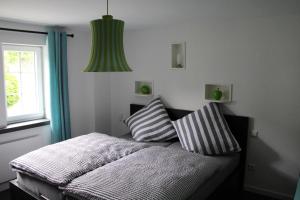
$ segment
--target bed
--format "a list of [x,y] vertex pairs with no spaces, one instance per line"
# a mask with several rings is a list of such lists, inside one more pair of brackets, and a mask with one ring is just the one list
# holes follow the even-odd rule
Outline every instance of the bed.
[[[220,162],[220,167],[217,173],[215,173],[203,184],[197,186],[197,188],[187,199],[191,200],[200,199],[207,199],[211,200],[218,199],[222,199],[226,197],[230,197],[230,199],[239,199],[239,196],[243,188],[245,165],[247,144],[248,122],[249,121],[247,117],[229,115],[225,115],[226,120],[232,132],[242,148],[241,152],[232,156],[221,156],[216,159]],[[31,200],[38,199],[58,199],[56,200],[65,199],[80,199],[80,197],[69,195],[60,188],[56,187],[41,180],[34,178],[23,173],[17,173],[17,179],[10,182],[10,188],[13,199],[27,199]],[[170,108],[166,110],[173,121],[193,112],[191,111]],[[176,149],[176,151],[180,149],[180,145],[177,140],[172,143],[150,144],[159,148]],[[144,105],[130,104],[130,113],[132,114],[141,109]],[[84,175],[78,178],[84,178]],[[118,167],[117,163],[115,167]],[[100,174],[95,172],[93,173]]]

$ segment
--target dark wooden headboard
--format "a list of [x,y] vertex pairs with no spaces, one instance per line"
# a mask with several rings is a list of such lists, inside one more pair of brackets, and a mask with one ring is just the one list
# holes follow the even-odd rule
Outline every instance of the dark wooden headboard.
[[[240,167],[239,165],[242,174],[243,174],[241,178],[244,179],[244,174],[246,161],[247,147],[248,130],[249,124],[249,117],[230,115],[224,115],[228,125],[231,131],[235,137],[239,144],[242,150],[241,152],[240,163]],[[193,111],[177,109],[170,108],[166,108],[167,111],[171,120],[175,120],[179,119],[188,114],[193,112]],[[134,104],[130,104],[130,115],[134,114],[136,112],[142,108],[144,107],[144,105]]]
[[[227,122],[232,132],[236,139],[239,143],[242,149],[246,149],[247,145],[248,127],[249,121],[249,117],[230,115],[224,115]],[[170,108],[166,108],[167,111],[171,120],[175,120],[179,119],[188,114],[193,112],[193,111],[177,109]],[[144,105],[134,104],[130,104],[130,115],[134,114],[136,112],[142,108],[144,107]]]

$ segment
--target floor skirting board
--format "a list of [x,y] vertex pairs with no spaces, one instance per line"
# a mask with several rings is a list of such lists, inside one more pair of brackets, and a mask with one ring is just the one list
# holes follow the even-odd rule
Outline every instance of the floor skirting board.
[[278,199],[285,200],[293,200],[293,196],[286,194],[273,191],[266,189],[253,186],[249,185],[245,185],[244,188],[244,190],[255,193],[267,196]]

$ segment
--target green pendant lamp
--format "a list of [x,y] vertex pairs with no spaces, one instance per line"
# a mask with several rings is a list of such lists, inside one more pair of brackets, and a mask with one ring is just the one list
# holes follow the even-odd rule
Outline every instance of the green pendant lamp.
[[92,47],[90,55],[90,59],[88,64],[84,71],[85,72],[128,72],[132,71],[128,65],[125,56],[123,45],[123,41],[124,21],[120,20],[113,19],[114,16],[108,15],[108,0],[107,1],[107,15],[104,15],[102,19],[97,19],[90,22],[92,31]]

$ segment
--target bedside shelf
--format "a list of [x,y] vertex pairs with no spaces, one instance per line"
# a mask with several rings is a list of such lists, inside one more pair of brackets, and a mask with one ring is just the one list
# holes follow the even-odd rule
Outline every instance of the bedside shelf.
[[[224,103],[228,103],[231,102],[232,98],[231,89],[232,91],[232,84],[205,84],[204,87],[204,100],[208,102]],[[218,87],[221,92],[222,92],[222,96],[220,100],[217,100],[213,98],[213,93]]]
[[135,96],[147,97],[152,96],[154,95],[152,94],[137,94],[136,92]]
[[[135,81],[135,96],[148,97],[153,96],[153,81]],[[149,92],[148,94],[144,93],[143,94],[142,87],[148,88]]]
[[208,102],[222,103],[228,103],[232,101],[227,100],[222,100],[208,99],[210,98],[204,100]]

